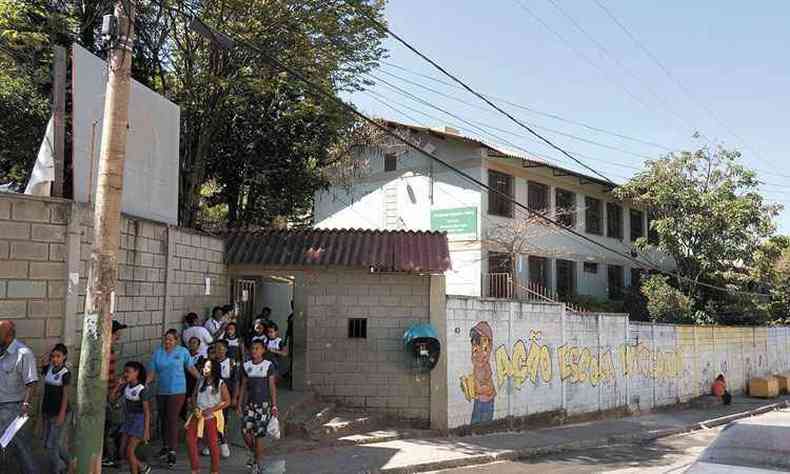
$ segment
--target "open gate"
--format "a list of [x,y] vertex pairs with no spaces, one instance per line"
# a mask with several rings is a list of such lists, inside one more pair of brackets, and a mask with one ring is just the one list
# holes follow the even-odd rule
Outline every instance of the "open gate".
[[235,279],[233,286],[233,302],[237,310],[238,319],[237,320],[240,336],[246,338],[249,332],[254,319],[255,303],[255,295],[256,281],[247,279]]

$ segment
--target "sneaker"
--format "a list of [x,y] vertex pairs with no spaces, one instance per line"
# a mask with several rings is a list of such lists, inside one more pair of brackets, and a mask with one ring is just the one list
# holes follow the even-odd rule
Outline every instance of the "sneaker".
[[139,472],[141,473],[139,474],[149,474],[152,472],[152,468],[150,465],[146,464],[143,464]]
[[220,447],[221,455],[223,459],[226,459],[230,457],[230,451],[229,447],[227,443],[224,443],[220,445]]
[[156,458],[160,460],[162,462],[166,462],[169,451],[167,448],[163,448],[156,454]]
[[169,451],[167,455],[167,465],[169,469],[173,469],[175,467],[176,461],[176,455],[175,451]]
[[204,447],[201,452],[202,456],[209,456],[210,454],[210,450],[208,447]]
[[117,467],[119,463],[114,459],[110,458],[106,458],[102,460],[102,466],[105,467]]
[[246,467],[252,469],[256,464],[254,459],[251,455],[247,460]]
[[263,468],[258,464],[254,462],[253,462],[250,468],[250,470],[251,474],[263,474]]

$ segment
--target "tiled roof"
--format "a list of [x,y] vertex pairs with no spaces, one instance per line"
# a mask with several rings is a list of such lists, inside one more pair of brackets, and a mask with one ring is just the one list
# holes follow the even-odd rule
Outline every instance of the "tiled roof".
[[451,267],[446,234],[441,232],[385,231],[345,229],[320,230],[319,229],[241,232],[228,233],[225,238],[226,245],[225,260],[227,264],[254,264],[272,266],[297,266],[336,265],[372,268],[377,271],[392,272],[442,273]]

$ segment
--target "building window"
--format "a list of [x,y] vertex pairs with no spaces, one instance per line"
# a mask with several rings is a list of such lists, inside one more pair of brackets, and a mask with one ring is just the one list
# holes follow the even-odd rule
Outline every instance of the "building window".
[[638,210],[630,209],[630,240],[633,242],[640,238],[644,237],[644,213]]
[[607,203],[606,207],[607,213],[607,236],[611,238],[622,239],[623,237],[623,216],[622,207],[614,203]]
[[546,258],[537,256],[528,256],[528,265],[529,281],[534,284],[536,284],[545,289],[548,285],[549,275],[548,266],[548,262]]
[[544,212],[549,208],[549,189],[545,184],[529,181],[527,185],[528,187],[528,208],[535,211]]
[[607,265],[608,269],[608,287],[609,299],[614,300],[619,300],[623,298],[624,278],[624,270],[622,266],[614,265]]
[[384,172],[395,171],[397,168],[397,159],[395,153],[386,153],[384,156]]
[[585,197],[585,229],[587,233],[602,235],[603,231],[603,224],[602,201],[598,199],[590,197]]
[[555,192],[556,204],[556,220],[566,227],[575,227],[576,196],[574,192],[557,188]]
[[367,318],[352,318],[348,320],[348,338],[367,338]]
[[493,190],[488,193],[488,213],[493,215],[513,218],[513,205],[512,201],[513,193],[513,177],[509,175],[495,171],[489,169],[488,174],[488,185]]
[[597,274],[598,272],[598,265],[597,263],[589,262],[584,262],[583,267],[583,271],[586,273]]
[[576,266],[575,262],[561,259],[557,259],[556,264],[557,268],[556,273],[556,289],[560,298],[569,298],[576,294]]

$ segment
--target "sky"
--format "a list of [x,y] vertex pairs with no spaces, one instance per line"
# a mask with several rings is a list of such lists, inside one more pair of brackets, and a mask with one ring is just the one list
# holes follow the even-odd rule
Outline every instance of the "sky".
[[[790,207],[790,122],[790,61],[786,50],[790,45],[790,2],[686,1],[640,2],[621,0],[416,0],[390,0],[386,13],[390,29],[481,92],[508,102],[497,101],[504,109],[615,182],[623,182],[639,169],[643,162],[675,150],[720,145],[742,151],[744,164],[756,170],[766,199]],[[386,40],[389,56],[371,79],[378,83],[368,92],[356,93],[349,98],[364,112],[376,116],[433,127],[450,126],[493,143],[537,155],[582,172],[578,165],[530,137],[529,133],[470,94],[446,84],[449,79],[392,39]],[[790,211],[783,211],[777,220],[779,232],[790,233]],[[456,118],[431,108],[427,103],[456,114]]]

